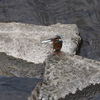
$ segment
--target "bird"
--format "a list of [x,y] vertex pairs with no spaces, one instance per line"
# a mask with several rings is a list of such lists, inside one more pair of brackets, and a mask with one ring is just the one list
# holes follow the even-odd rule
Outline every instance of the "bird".
[[58,35],[57,35],[53,38],[47,39],[50,40],[53,42],[53,49],[52,54],[55,54],[60,55],[61,53],[62,44],[63,42],[60,36]]

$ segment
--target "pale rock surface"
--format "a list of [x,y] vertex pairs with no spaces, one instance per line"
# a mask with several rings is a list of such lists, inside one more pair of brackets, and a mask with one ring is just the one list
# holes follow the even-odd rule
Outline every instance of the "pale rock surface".
[[72,24],[59,24],[59,23],[54,25],[46,26],[39,26],[30,24],[26,24],[11,22],[13,23],[0,23],[0,52],[4,52],[8,55],[10,55],[17,58],[21,58],[21,59],[36,63],[43,63],[43,62],[51,52],[52,50],[52,45],[48,43],[46,44],[41,44],[41,42],[47,40],[49,38],[54,37],[54,35],[60,35],[63,41],[63,44],[62,51],[72,53],[70,54],[75,54],[78,46],[79,40],[80,42],[79,32],[77,26],[78,25]]
[[100,62],[92,60],[75,55],[74,55],[67,53],[62,52],[62,54],[60,56],[56,55],[49,55],[45,62],[45,68],[44,81],[40,90],[40,94],[39,99],[46,100],[58,100],[59,98],[63,98],[70,93],[75,93],[77,89],[81,90],[89,85],[94,84],[94,85],[100,83]]

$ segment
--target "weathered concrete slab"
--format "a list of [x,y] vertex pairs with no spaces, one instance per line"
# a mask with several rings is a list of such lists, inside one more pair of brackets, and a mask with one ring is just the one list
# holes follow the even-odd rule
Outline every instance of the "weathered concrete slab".
[[74,24],[59,24],[48,26],[40,26],[29,24],[16,23],[12,22],[14,23],[0,23],[0,52],[4,52],[8,55],[14,56],[14,57],[23,59],[31,62],[38,63],[43,63],[43,62],[47,57],[47,55],[49,55],[52,49],[51,44],[47,43],[48,44],[41,44],[41,42],[45,40],[54,36],[55,35],[60,35],[63,41],[63,44],[62,51],[72,53],[70,54],[75,54],[77,47],[79,40],[80,42],[79,32],[77,26]]
[[[92,60],[75,55],[70,54],[62,52],[61,56],[60,57],[56,55],[51,55],[46,59],[45,64],[45,68],[44,81],[41,88],[40,92],[40,96],[39,98],[43,100],[58,100],[59,98],[63,98],[70,93],[75,93],[77,89],[81,90],[91,84],[95,84],[93,85],[100,83],[100,62]],[[34,100],[33,98],[32,100]]]

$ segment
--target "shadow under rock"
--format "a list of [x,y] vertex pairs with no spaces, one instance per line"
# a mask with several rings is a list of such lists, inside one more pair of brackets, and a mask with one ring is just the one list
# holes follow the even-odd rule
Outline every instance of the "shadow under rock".
[[39,78],[43,77],[45,69],[44,68],[44,64],[43,63],[37,64],[35,64],[31,62],[27,62],[26,60],[18,59],[14,57],[7,55],[5,54],[7,53],[0,52],[0,68],[1,72],[2,72],[1,76],[4,76],[2,74],[9,74],[6,76],[10,76],[8,75],[12,76],[16,76],[16,75],[12,73],[16,73],[18,70],[19,75],[20,73],[19,77],[22,76],[22,77],[26,77],[37,78],[38,77]]
[[58,100],[100,100],[100,84],[95,84],[97,85],[91,85],[83,89],[82,91],[78,90],[77,91],[75,94],[71,94],[70,92],[70,94],[65,96],[65,98],[61,98]]

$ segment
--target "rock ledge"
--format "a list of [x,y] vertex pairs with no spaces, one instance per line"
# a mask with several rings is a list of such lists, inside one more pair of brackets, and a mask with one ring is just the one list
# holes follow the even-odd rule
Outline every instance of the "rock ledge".
[[55,35],[60,35],[63,41],[63,44],[62,51],[68,52],[74,54],[75,54],[77,47],[78,43],[80,40],[80,38],[78,30],[77,25],[73,24],[58,24],[47,26],[40,26],[29,24],[16,23],[12,22],[14,23],[0,23],[0,52],[4,52],[8,55],[10,55],[14,57],[29,61],[37,64],[39,63],[43,63],[44,61],[51,52],[52,51],[52,47],[51,44],[47,43],[48,44],[41,44],[41,42],[45,40],[54,36]]
[[59,98],[63,98],[70,93],[75,93],[77,89],[81,90],[91,84],[95,84],[100,83],[100,62],[92,60],[75,55],[74,55],[67,53],[62,52],[62,53],[60,57],[56,55],[51,55],[46,59],[45,64],[45,68],[44,81],[41,88],[40,93],[40,94],[39,98],[43,100],[58,100]]

